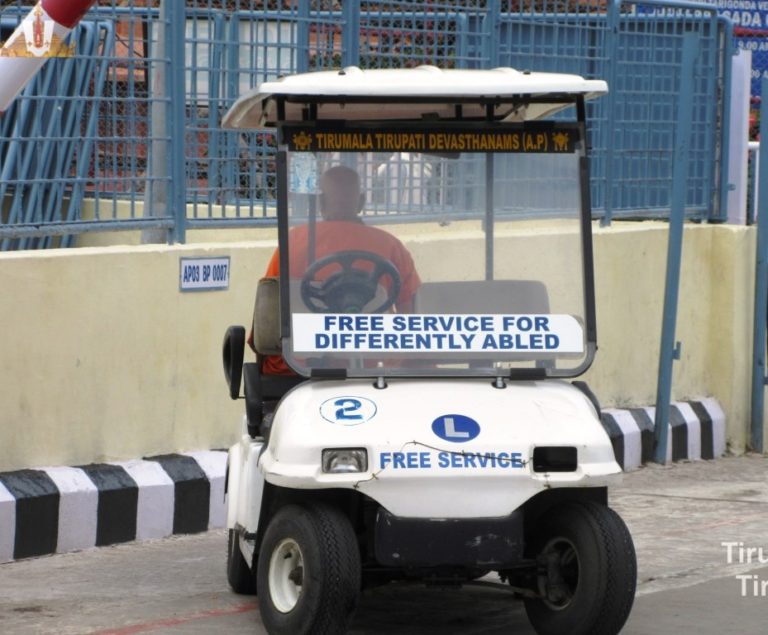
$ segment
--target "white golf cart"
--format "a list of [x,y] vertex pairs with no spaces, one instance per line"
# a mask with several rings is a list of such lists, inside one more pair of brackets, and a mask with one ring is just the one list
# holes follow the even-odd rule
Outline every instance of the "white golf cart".
[[[237,593],[257,593],[263,622],[270,634],[345,633],[362,589],[404,580],[457,586],[494,572],[522,599],[533,627],[541,634],[610,635],[620,632],[630,612],[636,587],[636,554],[626,525],[607,505],[607,486],[620,472],[594,396],[583,382],[568,381],[586,371],[595,356],[596,339],[585,101],[608,91],[605,83],[575,76],[521,72],[508,68],[472,71],[421,67],[407,70],[345,70],[294,75],[266,84],[239,99],[225,117],[225,128],[277,128],[277,205],[280,276],[259,281],[252,328],[258,360],[243,364],[245,328],[230,327],[224,341],[224,364],[231,398],[238,398],[243,383],[246,413],[239,441],[230,449],[227,474],[228,580]],[[358,174],[358,217],[344,221],[327,219],[323,175],[335,165]],[[266,356],[280,353],[295,375],[270,375],[261,370]],[[406,248],[414,271],[392,262]]]

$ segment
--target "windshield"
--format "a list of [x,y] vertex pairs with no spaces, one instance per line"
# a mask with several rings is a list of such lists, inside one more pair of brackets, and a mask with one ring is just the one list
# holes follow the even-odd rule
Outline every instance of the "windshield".
[[433,130],[416,127],[411,129],[290,127],[283,130],[287,200],[281,221],[287,226],[281,251],[284,291],[289,297],[290,333],[282,345],[287,362],[301,374],[342,370],[351,376],[446,374],[505,376],[524,375],[573,375],[584,371],[590,360],[584,286],[580,127],[565,123],[491,125]]

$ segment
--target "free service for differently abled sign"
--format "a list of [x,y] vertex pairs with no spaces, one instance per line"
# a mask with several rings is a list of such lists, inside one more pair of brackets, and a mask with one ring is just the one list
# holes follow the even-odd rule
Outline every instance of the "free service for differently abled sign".
[[563,353],[583,353],[584,343],[582,327],[574,316],[562,314],[543,315],[449,314],[328,314],[298,313],[293,315],[293,349],[295,353],[341,352],[425,353],[529,352]]

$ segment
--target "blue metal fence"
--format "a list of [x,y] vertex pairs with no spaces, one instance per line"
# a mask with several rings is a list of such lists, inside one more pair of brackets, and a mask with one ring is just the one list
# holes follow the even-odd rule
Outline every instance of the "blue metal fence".
[[[3,225],[18,226],[22,237],[15,242],[5,237],[0,244],[4,250],[14,246],[21,248],[37,246],[46,247],[55,245],[51,234],[36,238],[24,237],[24,228],[44,226],[50,228],[77,219],[77,206],[82,199],[96,139],[98,110],[80,96],[89,92],[95,100],[102,97],[107,68],[99,56],[101,47],[114,44],[114,28],[111,22],[89,22],[80,26],[76,32],[77,57],[60,60],[44,68],[27,90],[24,98],[18,100],[6,114],[2,122],[0,141],[0,200],[3,204]],[[42,94],[45,98],[28,98]]]
[[[566,72],[608,80],[612,93],[590,106],[595,216],[602,218],[668,216],[670,203],[674,130],[680,94],[680,71],[685,33],[694,33],[698,43],[689,183],[686,198],[686,216],[719,220],[725,191],[729,60],[732,50],[730,26],[711,6],[683,2],[603,0],[384,0],[341,3],[317,0],[197,0],[193,1],[115,0],[91,11],[71,39],[79,46],[76,59],[52,61],[0,122],[0,204],[0,238],[4,249],[71,244],[73,234],[88,230],[149,229],[170,240],[183,241],[188,228],[249,226],[274,223],[274,138],[267,130],[243,133],[220,129],[221,116],[242,92],[283,74],[348,65],[367,67],[399,67],[426,64],[457,68],[485,68],[508,65],[523,69]],[[402,219],[433,213],[427,204],[417,202],[384,210],[401,214]],[[3,38],[29,7],[19,0],[16,11],[2,12]]]
[[[169,179],[156,176],[160,156],[150,148],[166,148],[169,138],[153,138],[150,118],[153,104],[171,113],[172,104],[150,96],[149,79],[153,66],[167,66],[167,61],[153,56],[150,44],[154,33],[169,26],[160,22],[158,11],[135,3],[122,3],[105,11],[91,12],[66,41],[77,45],[76,57],[51,59],[0,120],[0,238],[3,250],[72,245],[76,233],[140,227],[174,228],[174,221],[141,204]],[[30,9],[21,0],[0,15],[0,39],[8,36]]]
[[685,204],[687,216],[719,219],[724,208],[727,186],[720,166],[727,166],[727,132],[730,58],[734,52],[730,22],[718,17],[716,8],[711,5],[694,5],[686,10],[674,11],[662,3],[648,0],[638,4],[620,3],[617,21],[620,37],[616,38],[614,63],[611,73],[613,97],[610,101],[610,126],[613,136],[608,162],[613,168],[605,189],[605,206],[615,211],[668,214],[672,184],[673,142],[675,138],[677,113],[681,100],[681,80],[685,36],[691,37],[698,52],[694,61],[692,126],[687,191]]
[[523,11],[522,4],[513,12],[500,14],[496,39],[487,41],[491,64],[556,72],[567,72],[609,80],[610,95],[589,105],[593,151],[593,206],[606,221],[613,217],[666,217],[669,213],[672,170],[672,149],[680,91],[680,79],[684,34],[694,33],[699,49],[696,67],[693,156],[686,205],[688,217],[717,218],[720,213],[720,168],[727,145],[723,143],[723,121],[727,114],[727,62],[732,53],[729,24],[718,17],[714,6],[650,1],[609,3],[601,13],[581,4],[566,14],[534,11]]

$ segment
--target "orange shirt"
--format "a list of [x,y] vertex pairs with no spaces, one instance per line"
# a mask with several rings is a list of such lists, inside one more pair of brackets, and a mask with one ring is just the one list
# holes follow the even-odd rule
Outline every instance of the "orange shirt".
[[[401,242],[394,236],[383,230],[354,221],[328,221],[318,222],[315,227],[315,259],[340,251],[355,250],[369,251],[387,259],[397,268],[401,279],[401,288],[395,306],[401,306],[409,304],[421,283],[411,255]],[[289,255],[291,277],[299,278],[309,268],[308,255],[309,231],[308,225],[293,227],[289,234],[290,251]],[[261,371],[268,374],[294,374],[280,355],[275,356],[265,356]],[[267,277],[280,276],[279,253],[276,249],[265,272]]]

